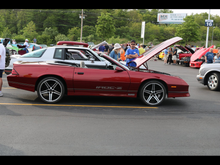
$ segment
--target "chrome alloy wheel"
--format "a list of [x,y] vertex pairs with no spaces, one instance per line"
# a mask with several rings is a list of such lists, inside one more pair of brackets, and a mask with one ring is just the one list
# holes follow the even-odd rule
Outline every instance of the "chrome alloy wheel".
[[64,93],[64,88],[63,84],[60,80],[56,78],[50,77],[51,78],[46,78],[41,81],[38,85],[38,90],[37,88],[38,95],[43,101],[49,103],[53,103],[57,102],[63,97]]
[[166,90],[163,84],[159,82],[155,81],[154,81],[147,83],[143,86],[142,91],[142,98],[144,99],[142,99],[146,104],[151,105],[159,105],[165,98],[166,94]]
[[211,74],[213,75],[210,75],[208,79],[208,84],[207,82],[209,89],[214,90],[217,88],[218,84],[218,79],[216,75],[215,74]]

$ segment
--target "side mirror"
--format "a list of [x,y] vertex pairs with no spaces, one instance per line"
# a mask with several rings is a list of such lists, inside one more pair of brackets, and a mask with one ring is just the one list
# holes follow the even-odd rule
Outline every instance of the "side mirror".
[[115,71],[119,72],[124,71],[122,68],[117,66],[115,69]]

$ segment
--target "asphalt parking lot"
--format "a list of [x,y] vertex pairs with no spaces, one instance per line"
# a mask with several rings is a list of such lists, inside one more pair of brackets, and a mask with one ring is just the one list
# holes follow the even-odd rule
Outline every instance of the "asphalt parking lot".
[[38,97],[36,92],[34,93],[14,88],[8,86],[6,75],[3,75],[3,89],[4,97],[0,98],[0,119],[1,123],[0,128],[1,132],[0,139],[0,155],[220,155],[220,146],[219,142],[220,138],[219,124],[220,118],[220,105],[219,96],[220,92],[211,91],[205,86],[197,82],[196,77],[198,73],[198,69],[182,66],[164,65],[162,61],[149,61],[148,65],[150,69],[166,72],[180,77],[186,81],[189,85],[190,97],[182,98],[170,98],[165,100],[163,104],[157,107],[146,106],[138,99],[114,97],[101,97],[73,96],[65,97],[59,104],[49,105],[42,103]]

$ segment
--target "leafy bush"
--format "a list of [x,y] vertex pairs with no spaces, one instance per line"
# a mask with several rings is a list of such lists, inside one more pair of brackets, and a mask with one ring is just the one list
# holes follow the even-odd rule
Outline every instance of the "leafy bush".
[[16,41],[16,43],[23,42],[25,42],[25,38],[26,40],[25,36],[21,35],[17,35],[12,38],[13,39],[17,40]]
[[66,35],[62,34],[58,34],[55,38],[55,40],[56,42],[61,41],[70,41],[70,40]]

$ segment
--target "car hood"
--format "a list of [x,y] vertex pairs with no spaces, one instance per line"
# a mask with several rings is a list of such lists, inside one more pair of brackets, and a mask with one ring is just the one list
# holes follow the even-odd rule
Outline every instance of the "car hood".
[[211,49],[209,48],[213,48],[215,46],[213,45],[208,48],[203,48],[203,47],[198,50],[191,56],[190,61],[192,62],[198,59],[199,59],[204,55]]
[[157,54],[166,48],[176,43],[177,42],[182,40],[182,38],[180,37],[176,37],[169,39],[155,46],[146,52],[144,53],[140,56],[134,60],[132,61],[136,63],[136,68],[140,68],[139,67],[150,59]]
[[184,52],[189,51],[193,54],[195,51],[194,50],[190,48],[185,46],[184,48],[182,45],[177,45],[175,46]]
[[105,44],[109,44],[105,41],[104,41],[100,43],[96,45],[95,45],[91,48],[92,50],[98,48],[102,45]]

